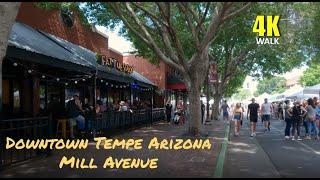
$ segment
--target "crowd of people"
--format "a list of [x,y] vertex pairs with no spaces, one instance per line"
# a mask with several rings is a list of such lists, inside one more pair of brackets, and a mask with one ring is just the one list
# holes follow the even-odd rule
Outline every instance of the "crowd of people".
[[226,101],[221,105],[220,110],[222,112],[223,118],[225,121],[232,120],[234,123],[234,135],[239,136],[242,123],[245,118],[250,122],[251,137],[256,136],[256,127],[259,118],[263,124],[264,128],[264,132],[270,131],[270,119],[284,120],[286,124],[284,130],[285,139],[302,140],[301,127],[303,126],[305,131],[304,138],[309,140],[313,138],[319,140],[320,133],[319,131],[320,127],[320,102],[317,97],[313,97],[303,101],[297,100],[292,101],[288,100],[281,102],[274,102],[270,103],[267,98],[264,99],[264,103],[260,104],[256,103],[254,98],[252,98],[251,103],[247,106],[246,115],[245,114],[245,107],[240,103],[236,103],[236,106],[230,108]]
[[91,105],[89,103],[87,98],[85,98],[84,105],[82,105],[78,95],[74,95],[73,98],[67,101],[66,108],[67,118],[69,119],[70,131],[70,137],[74,139],[74,127],[77,126],[78,131],[81,131],[85,129],[85,122],[86,118],[89,118],[93,116],[94,110],[97,115],[98,115],[103,113],[107,111],[120,112],[129,112],[133,113],[133,112],[138,110],[151,108],[150,104],[146,101],[140,101],[134,100],[132,104],[131,105],[130,100],[120,101],[114,101],[117,103],[111,103],[107,104],[102,102],[101,100],[97,100],[95,107],[95,108]]

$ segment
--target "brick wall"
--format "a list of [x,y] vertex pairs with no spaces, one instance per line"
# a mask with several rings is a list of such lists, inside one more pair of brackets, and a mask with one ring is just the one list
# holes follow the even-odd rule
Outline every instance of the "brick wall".
[[124,56],[123,61],[123,62],[128,64],[134,67],[134,70],[138,72],[144,76],[157,85],[159,89],[165,89],[166,87],[166,65],[162,62],[160,62],[159,66],[151,64],[148,60],[141,57],[136,57],[133,55],[128,55],[130,56]]
[[114,58],[118,61],[121,62],[123,62],[123,55],[120,53],[112,49],[109,49],[109,53],[108,51],[109,55],[109,57]]
[[59,37],[64,39],[68,41],[86,48],[94,52],[108,56],[108,39],[98,33],[92,31],[90,27],[83,26],[80,21],[80,20],[77,16],[77,12],[75,12],[75,18],[74,25],[70,28],[65,26],[60,15],[60,10],[44,10],[36,7],[33,2],[22,2],[16,20],[17,21],[28,25],[33,28],[41,30]]

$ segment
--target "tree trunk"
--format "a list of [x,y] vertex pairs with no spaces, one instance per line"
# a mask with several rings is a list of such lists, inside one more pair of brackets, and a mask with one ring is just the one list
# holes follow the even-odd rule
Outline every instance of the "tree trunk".
[[209,121],[210,117],[209,116],[210,107],[208,106],[210,106],[209,102],[210,98],[210,90],[209,79],[207,76],[206,81],[206,87],[207,85],[206,94],[207,101],[206,112],[207,110],[206,117],[206,121]]
[[200,88],[203,84],[207,75],[208,70],[209,66],[208,49],[209,48],[206,48],[207,50],[197,56],[196,56],[192,58],[197,58],[202,63],[196,64],[192,64],[190,65],[188,70],[188,74],[184,74],[184,79],[186,83],[188,91],[189,105],[189,134],[193,136],[197,136],[200,135],[201,121],[201,115]]
[[201,119],[201,110],[200,95],[200,91],[199,86],[197,82],[192,82],[190,87],[191,88],[188,93],[189,102],[189,134],[192,136],[196,136],[200,135]]
[[220,114],[219,107],[222,96],[220,93],[215,93],[214,96],[214,101],[213,108],[214,108],[213,110],[212,117],[214,120],[218,120]]
[[14,23],[20,6],[21,2],[0,2],[0,50],[0,112],[2,112],[2,62],[6,52],[8,41],[12,26]]

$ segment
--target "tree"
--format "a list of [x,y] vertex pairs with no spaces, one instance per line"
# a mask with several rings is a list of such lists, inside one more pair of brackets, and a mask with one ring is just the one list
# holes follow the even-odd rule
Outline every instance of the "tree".
[[244,100],[250,97],[251,96],[253,95],[247,90],[242,88],[240,89],[239,89],[237,93],[233,94],[232,98],[238,100]]
[[258,95],[258,96],[264,93],[273,94],[277,93],[281,93],[285,91],[286,85],[286,79],[283,77],[276,76],[274,77],[260,81],[257,87],[257,91],[256,95]]
[[2,109],[2,62],[6,52],[8,41],[12,27],[14,23],[20,6],[20,2],[0,2],[0,26],[1,24],[0,33],[0,81],[0,112]]
[[110,3],[86,3],[83,10],[91,22],[113,28],[118,25],[122,25],[120,34],[130,39],[137,50],[137,54],[147,58],[156,59],[164,62],[179,72],[182,76],[187,88],[190,104],[189,108],[190,112],[189,121],[189,133],[197,136],[200,132],[201,117],[200,116],[200,89],[206,77],[209,64],[209,59],[208,54],[210,45],[214,40],[222,24],[233,18],[252,3],[214,3],[208,2],[204,3],[176,2],[172,2],[168,3],[160,2],[153,3],[149,2],[130,2],[123,3],[114,2]]
[[[279,3],[276,5],[268,3],[259,3],[252,5],[248,11],[240,13],[237,17],[223,24],[217,39],[212,45],[210,53],[210,57],[218,62],[218,74],[219,80],[214,84],[215,88],[214,99],[214,110],[213,118],[217,119],[218,115],[219,103],[223,96],[227,97],[235,93],[239,86],[241,86],[246,76],[249,75],[259,78],[265,77],[269,77],[277,73],[283,73],[301,64],[305,59],[300,44],[302,44],[301,36],[292,36],[299,33],[303,27],[296,26],[294,21],[285,21],[285,19],[290,20],[292,19],[290,9],[293,4],[285,3]],[[255,41],[256,34],[252,32],[253,21],[257,14],[276,14],[281,15],[282,19],[279,25],[281,30],[280,45],[257,45]],[[296,43],[288,43],[292,41]]]
[[319,84],[320,84],[320,65],[319,61],[315,61],[314,59],[314,62],[312,62],[309,68],[305,70],[303,74],[300,78],[300,83],[304,86],[313,86]]

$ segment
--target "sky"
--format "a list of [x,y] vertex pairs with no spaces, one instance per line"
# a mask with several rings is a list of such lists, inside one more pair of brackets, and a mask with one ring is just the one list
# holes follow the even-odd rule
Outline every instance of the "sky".
[[125,52],[133,51],[134,49],[131,42],[126,40],[126,39],[118,35],[118,31],[117,29],[113,32],[109,30],[105,27],[101,26],[96,26],[97,29],[101,32],[109,36],[109,47],[110,47],[124,54],[124,55],[128,54]]

